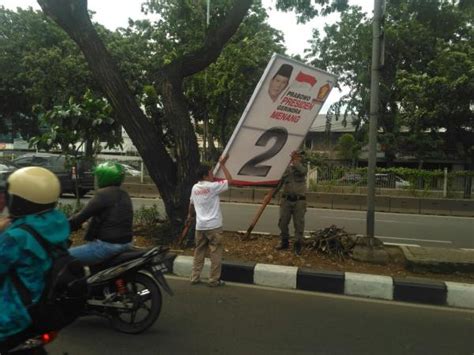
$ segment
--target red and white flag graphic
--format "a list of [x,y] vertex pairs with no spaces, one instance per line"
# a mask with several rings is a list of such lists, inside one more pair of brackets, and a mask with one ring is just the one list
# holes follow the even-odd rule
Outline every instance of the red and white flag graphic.
[[295,80],[299,82],[303,82],[307,83],[312,86],[314,86],[317,82],[316,78],[311,75],[307,74],[304,73],[300,71],[296,77]]

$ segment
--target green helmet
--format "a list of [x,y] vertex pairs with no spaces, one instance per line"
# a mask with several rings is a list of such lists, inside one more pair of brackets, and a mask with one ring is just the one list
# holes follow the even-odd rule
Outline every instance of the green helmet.
[[121,164],[113,162],[105,162],[98,165],[95,169],[94,174],[95,174],[98,187],[100,188],[108,186],[119,186],[123,181],[125,176],[125,172],[123,167]]

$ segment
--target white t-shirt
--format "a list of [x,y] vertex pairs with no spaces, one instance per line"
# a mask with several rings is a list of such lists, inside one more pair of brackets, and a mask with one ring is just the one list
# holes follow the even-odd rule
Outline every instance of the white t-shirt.
[[192,187],[190,201],[194,206],[196,213],[196,230],[207,230],[219,228],[223,226],[222,215],[220,205],[219,193],[223,192],[228,190],[228,180],[224,180],[213,182],[205,181],[200,181]]

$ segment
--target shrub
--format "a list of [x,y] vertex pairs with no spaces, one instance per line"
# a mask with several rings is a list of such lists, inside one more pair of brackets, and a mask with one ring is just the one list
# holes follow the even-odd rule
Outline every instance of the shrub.
[[154,239],[158,244],[168,244],[172,242],[173,238],[172,228],[170,222],[166,219],[162,219],[157,205],[154,203],[151,207],[143,206],[134,212],[134,233],[143,235],[146,237]]
[[79,211],[84,207],[84,204],[82,203],[81,202],[78,206],[75,202],[74,204],[64,203],[59,202],[57,205],[57,209],[63,212],[68,218]]
[[150,207],[142,206],[134,212],[134,224],[140,226],[144,228],[151,227],[155,225],[160,222],[160,213],[156,204],[154,204]]

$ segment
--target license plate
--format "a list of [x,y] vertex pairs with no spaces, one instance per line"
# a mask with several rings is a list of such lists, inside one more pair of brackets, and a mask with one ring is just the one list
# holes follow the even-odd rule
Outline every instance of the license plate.
[[152,270],[155,272],[165,273],[169,270],[168,269],[165,264],[161,263],[162,264],[159,264],[152,266]]

